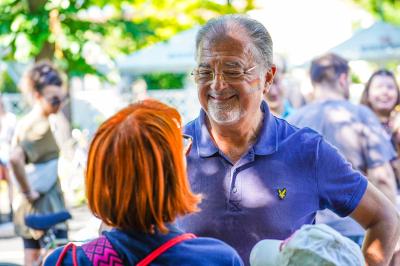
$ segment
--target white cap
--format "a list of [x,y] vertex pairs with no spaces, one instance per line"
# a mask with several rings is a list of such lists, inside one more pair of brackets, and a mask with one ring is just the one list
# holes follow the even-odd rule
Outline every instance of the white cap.
[[286,266],[315,265],[337,266],[341,265],[352,266],[361,266],[365,265],[364,259],[360,247],[351,240],[345,237],[330,227],[324,224],[319,224],[315,225],[304,225],[285,241],[269,239],[263,240],[257,243],[253,248],[250,255],[250,266]]

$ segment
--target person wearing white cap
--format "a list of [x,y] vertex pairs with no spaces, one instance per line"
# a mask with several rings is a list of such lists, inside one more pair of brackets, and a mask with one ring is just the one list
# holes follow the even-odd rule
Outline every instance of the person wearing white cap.
[[250,266],[302,266],[306,265],[311,266],[339,266],[343,265],[350,266],[361,266],[365,265],[363,256],[361,250],[357,244],[348,238],[343,236],[332,228],[324,224],[319,224],[315,225],[305,225],[295,232],[292,236],[285,240],[266,239],[258,242],[253,248],[250,255]]

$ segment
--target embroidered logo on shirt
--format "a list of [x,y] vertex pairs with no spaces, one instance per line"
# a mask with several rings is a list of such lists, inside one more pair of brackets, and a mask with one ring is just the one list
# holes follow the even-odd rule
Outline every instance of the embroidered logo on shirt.
[[281,189],[277,189],[279,198],[282,200],[286,197],[287,191],[287,189],[285,188]]

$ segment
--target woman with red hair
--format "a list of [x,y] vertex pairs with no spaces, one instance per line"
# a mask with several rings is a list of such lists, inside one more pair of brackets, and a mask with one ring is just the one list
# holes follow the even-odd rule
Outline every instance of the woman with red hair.
[[79,247],[70,244],[53,252],[45,261],[45,265],[149,265],[213,265],[243,265],[239,256],[230,246],[216,239],[199,237],[181,232],[174,224],[177,217],[198,211],[197,206],[201,197],[191,192],[187,178],[184,154],[190,149],[191,141],[189,136],[182,135],[181,126],[181,118],[177,110],[155,100],[146,100],[131,105],[120,111],[102,124],[95,135],[90,147],[86,172],[86,190],[89,207],[93,213],[112,229],[96,239]]

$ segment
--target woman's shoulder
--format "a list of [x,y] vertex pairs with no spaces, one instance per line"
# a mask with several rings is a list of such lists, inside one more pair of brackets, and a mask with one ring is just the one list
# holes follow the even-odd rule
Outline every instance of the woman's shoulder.
[[240,257],[234,248],[224,242],[214,238],[204,237],[196,237],[198,238],[191,239],[186,242],[187,248],[192,250],[198,260],[207,259],[207,260],[212,259],[214,265],[244,265]]
[[[122,260],[120,259],[118,254],[109,241],[104,235],[101,236],[83,244],[78,246],[72,243],[70,243],[62,247],[56,249],[45,259],[44,266],[56,265],[60,259],[61,265],[78,265],[82,266],[87,265],[92,265],[97,262],[101,261],[105,263],[104,265],[109,265],[106,263],[112,260],[119,263],[114,265],[123,265]],[[74,263],[74,258],[76,258],[76,263]]]
[[43,265],[46,266],[52,266],[56,265],[59,260],[60,262],[59,266],[60,265],[76,265],[73,260],[74,260],[74,256],[78,262],[76,263],[81,266],[88,265],[92,265],[91,261],[88,258],[85,254],[81,246],[75,246],[75,248],[73,244],[68,244],[68,245],[60,247],[56,249],[50,254],[46,257]]

